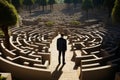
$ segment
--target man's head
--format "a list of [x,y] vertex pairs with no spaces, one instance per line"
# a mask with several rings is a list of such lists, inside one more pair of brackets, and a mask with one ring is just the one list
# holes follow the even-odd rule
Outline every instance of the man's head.
[[65,34],[61,33],[61,37],[65,36],[63,35]]

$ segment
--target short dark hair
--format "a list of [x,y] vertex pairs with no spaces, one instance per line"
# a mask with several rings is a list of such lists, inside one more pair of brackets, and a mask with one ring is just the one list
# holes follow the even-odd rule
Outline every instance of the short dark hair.
[[63,35],[65,34],[61,33],[61,37],[65,36]]

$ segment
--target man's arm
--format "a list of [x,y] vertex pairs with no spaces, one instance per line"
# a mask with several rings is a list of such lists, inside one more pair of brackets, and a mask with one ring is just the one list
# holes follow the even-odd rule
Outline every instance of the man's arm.
[[65,50],[67,50],[67,40],[65,40]]

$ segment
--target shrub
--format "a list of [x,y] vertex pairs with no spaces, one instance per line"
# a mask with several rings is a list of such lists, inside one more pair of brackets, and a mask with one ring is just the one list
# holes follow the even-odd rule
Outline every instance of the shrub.
[[6,80],[6,77],[0,76],[0,80]]
[[37,20],[39,22],[43,21],[42,20],[41,17],[38,17]]
[[120,0],[116,0],[115,3],[115,4],[112,11],[112,19],[114,23],[120,23]]
[[69,23],[71,24],[69,25],[76,26],[77,26],[81,24],[79,21],[73,21]]
[[45,25],[49,27],[52,27],[54,24],[54,22],[50,21],[46,22],[45,21]]
[[0,29],[0,37],[3,37],[4,35],[3,31]]

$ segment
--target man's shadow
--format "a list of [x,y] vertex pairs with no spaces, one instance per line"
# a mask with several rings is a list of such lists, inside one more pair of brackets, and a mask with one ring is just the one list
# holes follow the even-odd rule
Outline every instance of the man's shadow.
[[[62,70],[63,69],[64,65],[63,65],[60,67],[60,64],[59,64],[56,66],[56,69],[53,71],[53,73],[52,73],[52,79],[51,80],[59,80],[60,77],[62,74],[64,72]],[[59,67],[60,67],[60,68]],[[58,69],[59,68],[59,69]]]

